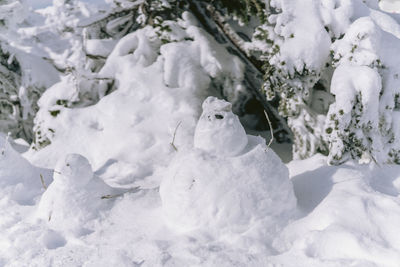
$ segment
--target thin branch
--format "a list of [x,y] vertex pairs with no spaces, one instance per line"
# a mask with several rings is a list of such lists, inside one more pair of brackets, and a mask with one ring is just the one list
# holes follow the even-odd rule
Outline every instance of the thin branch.
[[132,188],[125,192],[119,194],[113,195],[105,195],[100,198],[103,199],[109,199],[116,198],[122,196],[127,193],[132,192],[136,192],[140,191],[140,187],[138,186],[133,188]]
[[40,174],[40,177],[42,185],[45,191],[46,190],[47,190],[48,187],[47,186],[45,183],[44,179],[42,174]]
[[173,138],[171,143],[170,143],[172,147],[173,147],[175,151],[179,151],[178,150],[174,143],[175,141],[177,131],[182,122],[180,121],[177,125],[174,131],[174,133]]
[[272,124],[269,117],[267,112],[264,109],[264,113],[269,125],[271,136],[271,138],[268,144],[266,145],[269,147],[270,147],[274,139],[274,136]]

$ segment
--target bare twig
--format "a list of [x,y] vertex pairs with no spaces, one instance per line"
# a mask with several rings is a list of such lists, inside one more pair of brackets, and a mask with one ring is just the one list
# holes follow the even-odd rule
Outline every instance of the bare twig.
[[267,112],[264,109],[264,113],[268,122],[270,130],[271,136],[271,138],[267,146],[270,147],[274,139],[274,136],[272,124],[269,117]]
[[125,192],[119,194],[113,195],[105,195],[100,198],[103,199],[109,199],[116,198],[122,196],[127,193],[132,192],[136,192],[140,190],[140,187],[138,186],[133,188],[132,188]]
[[170,143],[172,147],[173,147],[175,151],[179,151],[178,150],[174,143],[176,135],[178,129],[181,124],[181,120],[177,125],[174,131],[174,133],[173,138],[171,143]]
[[44,179],[42,174],[40,174],[40,177],[42,185],[45,191],[46,190],[47,190],[48,187],[47,186],[45,183]]

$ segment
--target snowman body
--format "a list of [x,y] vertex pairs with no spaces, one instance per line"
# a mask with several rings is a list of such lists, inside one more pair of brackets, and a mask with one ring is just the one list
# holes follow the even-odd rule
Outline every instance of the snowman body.
[[98,217],[101,211],[107,209],[109,205],[109,201],[100,198],[104,195],[111,194],[114,190],[93,174],[91,167],[87,159],[80,155],[76,154],[70,154],[58,161],[55,168],[54,181],[48,188],[41,198],[38,209],[38,216],[47,221],[53,229],[70,231],[77,235],[84,233],[88,222]]
[[[212,98],[206,100],[203,106],[204,110],[196,129],[194,149],[187,151],[179,151],[175,158],[170,165],[160,185],[160,192],[165,220],[168,226],[178,232],[186,232],[198,229],[210,231],[216,233],[245,233],[255,225],[264,224],[263,228],[274,227],[289,218],[296,208],[296,201],[287,168],[276,154],[266,146],[264,138],[246,135],[236,116],[230,110],[230,106],[222,101]],[[209,120],[208,116],[214,116],[219,113],[228,121],[221,123],[218,118]],[[223,133],[223,131],[233,131],[229,133]]]

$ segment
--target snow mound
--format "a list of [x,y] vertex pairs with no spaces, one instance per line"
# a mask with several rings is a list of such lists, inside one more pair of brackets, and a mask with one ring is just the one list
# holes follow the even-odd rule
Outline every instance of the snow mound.
[[98,217],[100,212],[110,207],[110,201],[102,198],[102,196],[112,194],[114,190],[93,174],[90,164],[86,158],[77,154],[69,154],[57,161],[54,178],[54,181],[48,188],[41,198],[38,208],[38,217],[48,221],[50,227],[59,230],[66,230],[78,235],[88,233],[88,229],[84,227],[89,221]]
[[202,149],[212,154],[232,156],[239,154],[245,147],[248,141],[247,136],[237,116],[232,113],[232,105],[228,102],[212,97],[208,97],[204,102],[202,106],[203,108],[203,112],[197,125],[194,140],[194,146],[197,148]]
[[[295,209],[296,201],[289,178],[288,170],[279,158],[271,149],[267,149],[262,138],[251,136],[241,136],[245,133],[234,114],[229,111],[230,105],[224,101],[213,98],[208,98],[203,105],[205,109],[196,129],[196,137],[199,138],[199,133],[205,131],[205,136],[209,141],[199,146],[206,150],[194,149],[190,151],[179,152],[170,165],[160,185],[160,192],[165,219],[168,226],[179,232],[184,232],[199,229],[207,229],[216,233],[220,232],[244,233],[257,223],[263,222],[270,226],[278,224],[283,225],[289,214]],[[224,116],[235,126],[231,135],[227,133],[228,145],[232,145],[232,141],[238,138],[242,153],[234,157],[228,157],[222,147],[225,141],[220,133],[221,121],[210,111],[221,110]],[[221,146],[219,150],[212,150],[212,145]],[[215,128],[215,140],[212,140],[212,133]],[[213,115],[214,119],[208,120],[209,114]],[[247,144],[246,150],[242,147]],[[231,130],[229,126],[226,130]],[[241,151],[236,148],[237,152]]]
[[3,134],[0,134],[0,187],[2,188],[2,192],[7,194],[13,200],[22,205],[29,205],[33,204],[35,198],[42,193],[43,187],[41,181],[41,175],[45,183],[50,181],[48,170],[37,168],[33,166],[24,158],[10,145],[9,138],[4,136]]
[[382,168],[375,165],[361,165],[350,162],[346,163],[340,167],[326,165],[324,156],[315,156],[308,160],[294,161],[289,164],[299,209],[303,214],[299,219],[290,224],[281,232],[281,236],[275,241],[275,248],[282,253],[269,259],[271,264],[277,263],[281,266],[398,266],[400,261],[400,243],[398,238],[397,229],[400,222],[399,175],[399,167],[394,165],[386,165]]

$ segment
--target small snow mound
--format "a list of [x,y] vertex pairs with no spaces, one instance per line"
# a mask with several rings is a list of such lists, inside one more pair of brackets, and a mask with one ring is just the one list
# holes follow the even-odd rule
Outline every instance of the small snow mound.
[[29,205],[33,204],[35,198],[42,193],[41,176],[45,183],[49,183],[51,180],[48,173],[48,170],[37,168],[33,166],[24,158],[11,146],[12,140],[0,133],[0,186],[3,191],[10,193],[11,199],[23,205]]
[[[292,185],[289,179],[288,169],[274,152],[266,147],[265,140],[260,137],[246,136],[243,129],[236,116],[230,112],[230,105],[224,101],[209,97],[203,104],[204,112],[197,125],[195,140],[195,148],[191,151],[180,151],[170,165],[160,185],[160,192],[164,214],[167,225],[178,232],[185,232],[197,229],[206,229],[218,234],[222,234],[252,232],[252,236],[259,236],[253,232],[256,225],[262,225],[261,229],[269,235],[284,224],[295,209],[296,203]],[[225,146],[236,150],[227,152]],[[232,154],[237,156],[228,156]]]
[[194,140],[194,145],[195,147],[206,151],[213,154],[220,155],[234,156],[240,153],[246,146],[248,141],[246,133],[237,116],[231,112],[232,107],[230,103],[213,97],[208,97],[204,102],[202,106],[203,107],[203,111],[196,128]]
[[97,218],[100,212],[109,208],[111,202],[102,198],[102,196],[116,194],[115,190],[110,187],[99,178],[93,174],[90,164],[86,158],[77,154],[69,154],[57,161],[54,177],[54,182],[47,188],[40,201],[38,208],[38,217],[43,219],[48,222],[52,229],[66,231],[78,236],[90,232],[90,225],[90,221]]

